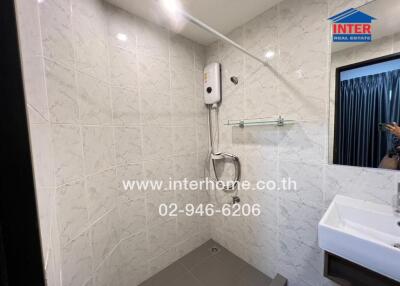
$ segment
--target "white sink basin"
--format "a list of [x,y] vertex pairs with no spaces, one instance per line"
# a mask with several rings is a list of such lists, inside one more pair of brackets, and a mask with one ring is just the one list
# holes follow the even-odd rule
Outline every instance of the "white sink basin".
[[372,270],[395,280],[400,281],[400,249],[393,246],[397,243],[400,243],[400,215],[394,212],[392,207],[354,199],[348,197],[337,195],[334,199],[319,223],[318,228],[318,234],[319,246],[324,250]]

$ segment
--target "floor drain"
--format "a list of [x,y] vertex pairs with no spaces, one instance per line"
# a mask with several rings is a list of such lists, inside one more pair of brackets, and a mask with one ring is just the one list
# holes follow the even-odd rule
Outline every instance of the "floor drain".
[[218,247],[214,246],[215,247],[211,247],[210,250],[211,253],[214,254],[218,253],[220,250]]
[[393,247],[394,246],[396,248],[400,249],[400,243],[394,243]]

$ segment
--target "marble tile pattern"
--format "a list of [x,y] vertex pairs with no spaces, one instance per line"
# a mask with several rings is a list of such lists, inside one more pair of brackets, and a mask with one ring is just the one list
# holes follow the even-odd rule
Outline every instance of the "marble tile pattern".
[[[205,47],[132,15],[100,0],[48,0],[44,1],[18,0],[17,6],[26,93],[43,248],[48,286],[115,285],[138,285],[150,276],[197,247],[210,238],[208,221],[173,217],[164,221],[158,214],[158,205],[163,202],[182,201],[183,195],[174,191],[157,193],[123,189],[122,180],[163,179],[188,177],[195,180],[202,171],[201,166],[207,145],[205,139],[206,109],[202,102],[202,72],[205,62]],[[201,196],[195,192],[184,197],[186,203],[196,203]]]
[[[328,165],[329,66],[330,46],[328,17],[342,10],[364,4],[368,0],[285,0],[232,32],[229,36],[257,55],[274,54],[268,59],[269,67],[262,66],[224,43],[217,41],[205,48],[166,29],[138,18],[99,0],[17,0],[18,26],[22,51],[23,72],[32,146],[43,250],[48,285],[137,285],[203,243],[210,237],[272,278],[278,272],[289,278],[289,285],[329,285],[322,277],[322,254],[316,243],[316,223],[334,195],[339,194],[390,204],[399,175],[392,172]],[[209,194],[184,194],[177,192],[123,192],[121,181],[125,179],[139,179],[198,178],[203,176],[203,165],[208,146],[207,114],[202,101],[202,72],[205,62],[221,61],[223,68],[224,101],[220,111],[221,124],[228,119],[284,116],[299,121],[295,126],[280,128],[252,128],[241,130],[221,125],[221,150],[239,155],[243,168],[243,178],[253,181],[275,179],[290,176],[298,182],[297,190],[290,192],[245,192],[240,194],[242,202],[259,203],[262,207],[261,217],[228,218],[220,216],[199,219],[182,217],[165,219],[157,215],[157,207],[160,202],[209,202]],[[399,51],[399,35],[393,38],[393,51]],[[240,77],[236,87],[228,80],[232,75]],[[386,50],[384,44],[370,52],[376,54]]]
[[[219,116],[222,124],[228,119],[270,117],[282,116],[299,121],[294,125],[281,128],[271,127],[232,128],[221,125],[220,132],[221,150],[238,154],[242,164],[243,178],[249,181],[279,179],[289,177],[296,181],[298,190],[277,192],[263,191],[243,192],[239,194],[243,203],[259,203],[262,208],[261,217],[242,218],[211,217],[211,237],[228,249],[271,277],[280,272],[289,279],[289,285],[298,286],[330,285],[322,276],[323,261],[322,253],[317,244],[317,223],[336,193],[385,204],[391,204],[395,193],[395,185],[399,178],[395,172],[372,169],[328,165],[329,90],[330,72],[330,30],[327,18],[343,10],[365,4],[366,0],[341,1],[333,0],[284,0],[247,23],[231,32],[228,36],[262,58],[269,52],[275,56],[266,59],[270,66],[266,67],[219,41],[210,44],[206,50],[206,63],[218,61],[222,64],[224,96]],[[340,57],[340,62],[349,60],[354,62],[387,54],[398,51],[399,35],[395,35],[389,39],[383,39]],[[239,76],[239,84],[235,86],[228,80],[232,76]]]

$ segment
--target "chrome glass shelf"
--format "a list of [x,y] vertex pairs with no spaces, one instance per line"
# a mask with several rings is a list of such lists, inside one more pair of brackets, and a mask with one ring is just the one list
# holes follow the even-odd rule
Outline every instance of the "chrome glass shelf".
[[228,122],[224,125],[230,126],[234,126],[244,128],[242,127],[249,126],[255,126],[270,125],[281,126],[279,127],[289,124],[294,124],[296,120],[289,120],[282,118],[284,117],[279,116],[277,119],[265,118],[248,119],[232,120],[228,120]]

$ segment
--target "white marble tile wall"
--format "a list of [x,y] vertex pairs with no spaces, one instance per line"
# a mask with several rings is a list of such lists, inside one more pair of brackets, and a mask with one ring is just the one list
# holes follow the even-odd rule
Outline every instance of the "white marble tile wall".
[[208,221],[181,217],[166,220],[158,216],[158,203],[174,201],[195,203],[209,199],[203,195],[192,193],[123,191],[121,181],[125,179],[166,179],[187,177],[195,180],[202,172],[203,157],[208,147],[205,107],[202,103],[202,72],[205,61],[205,48],[167,30],[138,18],[99,0],[18,0],[17,5],[25,88],[28,108],[43,248],[48,285],[78,286],[83,285],[136,285],[210,238]]
[[[388,171],[328,165],[328,154],[330,34],[328,17],[351,7],[356,7],[369,1],[303,0],[285,0],[237,29],[228,36],[262,58],[267,52],[274,53],[273,57],[268,59],[271,68],[265,67],[218,41],[206,47],[207,62],[217,61],[222,63],[224,92],[220,115],[221,124],[220,133],[221,150],[239,154],[243,168],[243,178],[251,181],[275,179],[288,176],[297,181],[297,191],[283,192],[243,192],[239,195],[244,203],[259,203],[262,207],[262,216],[255,218],[229,218],[215,217],[211,219],[212,237],[271,277],[280,272],[289,279],[289,285],[331,285],[322,275],[323,264],[322,253],[317,244],[317,222],[335,194],[341,194],[391,205],[395,190],[396,174]],[[281,128],[271,127],[251,127],[243,129],[223,126],[224,121],[231,119],[266,117],[275,117],[279,115],[298,121],[295,125]],[[394,37],[391,49],[373,49],[376,55],[394,52],[398,47],[398,37]],[[228,80],[232,76],[239,76],[239,84],[235,86]]]

